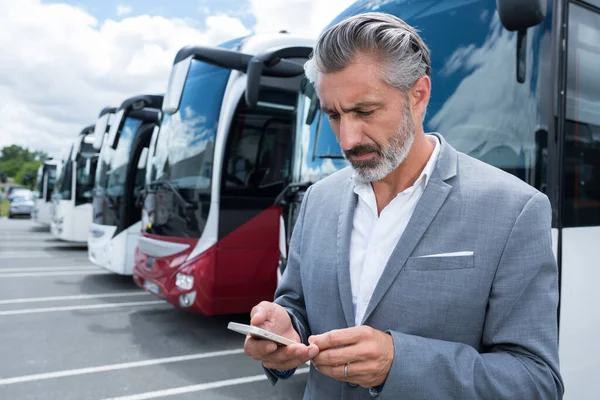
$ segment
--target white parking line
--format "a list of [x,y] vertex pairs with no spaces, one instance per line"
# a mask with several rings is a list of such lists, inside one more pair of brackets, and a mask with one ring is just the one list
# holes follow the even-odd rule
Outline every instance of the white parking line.
[[5,278],[28,277],[42,277],[49,276],[72,275],[84,275],[107,274],[111,274],[111,272],[106,270],[98,269],[92,269],[88,271],[66,271],[44,272],[39,272],[7,273],[0,273],[0,278]]
[[[195,385],[143,393],[107,399],[105,400],[143,400],[159,398],[182,394],[209,390],[224,387],[244,384],[267,380],[265,373],[260,375],[257,375],[240,378],[219,381]],[[296,370],[295,375],[308,373],[309,369],[304,368]]]
[[43,313],[60,311],[81,310],[109,308],[114,308],[134,306],[139,306],[161,304],[169,304],[165,301],[161,300],[156,300],[152,301],[146,301],[132,302],[120,303],[98,304],[91,305],[69,306],[57,307],[14,310],[0,311],[0,316],[29,314],[38,313]]
[[243,353],[243,349],[235,349],[231,350],[227,350],[203,353],[199,353],[188,355],[153,359],[141,361],[107,365],[77,369],[67,370],[16,377],[10,378],[0,379],[0,386],[26,382],[35,381],[81,375],[102,372],[142,367],[163,364],[210,358],[232,355]]
[[44,267],[10,267],[6,268],[0,266],[0,274],[9,273],[29,273],[31,272],[66,271],[96,270],[100,269],[97,266],[90,265],[86,266],[66,266]]
[[[0,259],[17,258],[54,258],[49,252],[45,251],[5,251],[3,250],[0,254]],[[67,258],[66,256],[63,258]]]
[[139,290],[140,291],[131,292],[111,293],[105,294],[83,295],[60,296],[50,297],[44,297],[24,298],[18,299],[0,300],[0,305],[7,304],[29,303],[38,302],[58,301],[69,300],[78,300],[91,299],[104,298],[123,297],[132,296],[149,295],[149,293],[145,291]]

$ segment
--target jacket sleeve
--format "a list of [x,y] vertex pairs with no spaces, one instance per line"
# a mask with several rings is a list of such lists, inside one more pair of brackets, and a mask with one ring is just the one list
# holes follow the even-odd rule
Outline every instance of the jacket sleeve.
[[384,387],[380,395],[381,399],[413,399],[420,398],[443,399],[561,399],[563,394],[563,383],[559,373],[557,319],[558,295],[558,279],[557,264],[552,250],[551,229],[551,209],[547,196],[537,192],[526,204],[514,223],[499,262],[491,289],[481,342],[481,353],[472,347],[464,344],[438,340],[391,331],[395,348],[395,356]]
[[[308,338],[310,335],[310,329],[308,325],[300,272],[301,262],[300,256],[301,252],[304,219],[306,211],[308,199],[313,186],[309,187],[304,196],[295,226],[294,226],[290,243],[286,269],[283,273],[275,294],[275,298],[274,302],[284,307],[290,316],[293,326],[300,336],[302,343],[308,345]],[[267,376],[273,385],[280,379],[269,370],[265,368]]]

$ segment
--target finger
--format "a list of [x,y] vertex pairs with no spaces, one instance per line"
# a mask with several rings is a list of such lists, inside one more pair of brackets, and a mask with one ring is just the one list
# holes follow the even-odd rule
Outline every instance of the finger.
[[326,366],[317,366],[318,371],[323,374],[332,378],[342,381],[348,381],[352,379],[349,369],[348,371],[348,375],[346,378],[344,375],[344,365]]
[[342,365],[348,362],[355,362],[364,360],[365,358],[362,354],[361,349],[366,346],[360,344],[356,344],[340,348],[332,348],[320,351],[316,357],[312,359],[313,363],[318,366],[327,366]]
[[251,318],[250,325],[257,326],[265,322],[269,317],[273,311],[273,304],[265,301],[263,301],[254,307],[251,311]]
[[[263,363],[266,368],[275,369],[281,371],[285,371],[296,368],[301,365],[306,363],[309,359],[308,353],[307,351],[301,352],[294,352],[292,358],[287,359],[282,355],[286,352],[281,351],[283,352],[279,354],[274,353],[268,357]],[[285,349],[281,349],[277,352],[283,350]]]
[[278,349],[277,343],[269,340],[260,340],[256,339],[249,335],[247,335],[244,345],[244,352],[249,356],[257,360],[263,360],[265,356],[274,352]]
[[275,351],[271,353],[264,354],[262,359],[264,362],[275,363],[283,363],[287,362],[291,360],[302,359],[306,358],[308,361],[308,347],[302,344],[294,344],[296,345],[281,346]]
[[358,362],[354,363],[349,363],[346,369],[347,374],[345,377],[345,364],[328,366],[330,365],[316,366],[319,372],[335,379],[348,382],[359,383],[371,378],[376,372],[372,363],[364,362]]
[[368,331],[367,327],[359,326],[361,327],[356,327],[334,330],[318,335],[309,336],[308,343],[317,345],[321,351],[334,347],[348,345],[356,343],[366,337]]

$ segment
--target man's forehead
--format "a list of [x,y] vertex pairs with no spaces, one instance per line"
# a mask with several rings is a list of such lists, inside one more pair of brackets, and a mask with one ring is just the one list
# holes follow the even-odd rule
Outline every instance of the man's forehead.
[[353,110],[361,109],[380,106],[384,103],[383,99],[359,99],[359,100],[347,102],[342,100],[338,102],[337,100],[335,104],[328,104],[322,101],[321,102],[321,109],[326,112],[333,111],[338,108],[337,103],[343,112],[349,112]]

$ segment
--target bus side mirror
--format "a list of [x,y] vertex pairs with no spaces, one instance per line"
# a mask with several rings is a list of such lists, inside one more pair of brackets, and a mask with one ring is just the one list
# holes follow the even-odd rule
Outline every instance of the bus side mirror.
[[507,30],[512,31],[521,31],[540,24],[544,19],[546,15],[547,5],[547,0],[496,0],[499,16],[502,23]]

